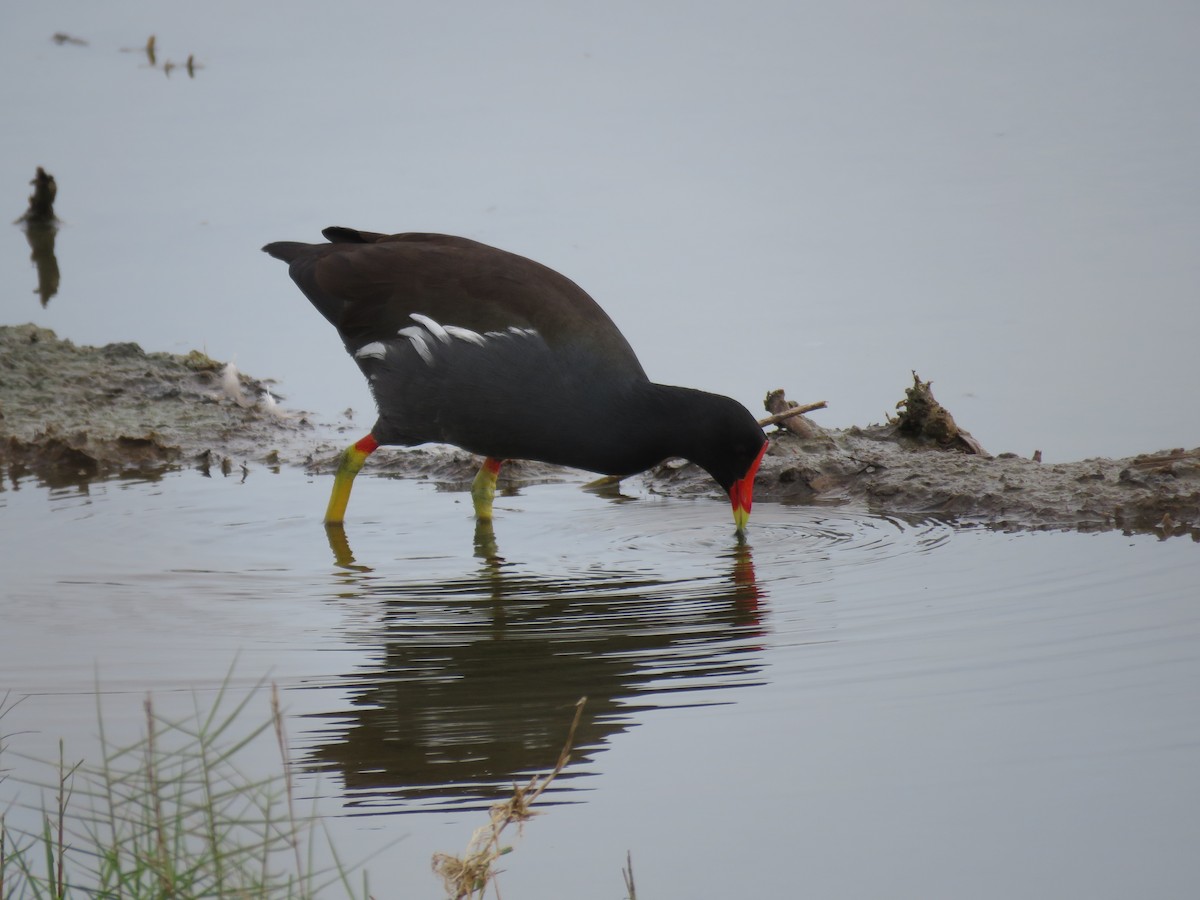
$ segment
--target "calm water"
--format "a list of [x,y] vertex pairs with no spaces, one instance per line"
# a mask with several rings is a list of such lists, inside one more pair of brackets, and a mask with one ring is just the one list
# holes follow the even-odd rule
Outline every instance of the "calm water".
[[[1061,460],[1196,445],[1200,410],[1194,375],[1200,277],[1200,121],[1194,113],[1196,10],[1104,2],[1087,7],[848,4],[452,4],[95,4],[69,0],[0,12],[0,203],[16,219],[38,164],[59,180],[58,292],[42,306],[25,236],[14,226],[0,243],[0,321],[34,321],[80,343],[138,340],[147,350],[205,350],[279,383],[290,404],[331,417],[352,405],[365,430],[370,398],[333,334],[259,247],[269,240],[315,238],[323,225],[456,232],[532,256],[575,278],[613,315],[655,379],[728,393],[755,410],[768,388],[831,404],[824,425],[876,422],[895,404],[915,367],[984,446]],[[505,866],[505,897],[618,897],[627,849],[644,897],[1181,897],[1200,881],[1199,553],[1191,540],[1105,534],[1000,534],[877,517],[864,510],[756,505],[749,546],[734,545],[725,504],[596,496],[573,484],[533,487],[499,501],[495,534],[476,533],[467,496],[424,483],[365,478],[356,491],[344,544],[331,546],[319,521],[329,481],[252,464],[246,481],[187,473],[58,489],[5,478],[0,496],[0,692],[23,700],[2,722],[21,752],[53,757],[59,736],[84,753],[94,742],[97,689],[113,737],[136,734],[148,690],[164,712],[205,703],[228,676],[239,692],[267,676],[282,686],[302,786],[349,855],[403,839],[371,864],[376,896],[438,896],[429,854],[462,848],[502,786],[553,765],[578,695],[589,696],[577,757]],[[163,71],[194,53],[202,69]],[[157,35],[155,64],[135,49]],[[269,746],[247,763],[273,770]],[[55,31],[88,43],[54,44]]]
[[[1197,445],[1200,399],[1193,387],[1200,286],[1200,118],[1193,113],[1200,7],[1148,8],[1113,0],[1077,8],[1020,1],[984,12],[947,0],[912,7],[861,0],[843,4],[619,2],[593,7],[538,2],[429,4],[364,2],[352,13],[312,0],[182,5],[62,0],[53,4],[9,4],[0,15],[0,208],[16,219],[38,164],[58,178],[60,292],[41,311],[28,246],[16,228],[0,244],[0,317],[9,322],[37,321],[83,343],[137,340],[150,350],[206,350],[260,377],[275,377],[294,404],[330,414],[371,405],[360,376],[329,329],[260,246],[273,239],[317,240],[324,225],[455,232],[531,256],[574,278],[612,315],[655,380],[725,393],[758,410],[768,390],[832,404],[820,422],[839,427],[882,420],[917,370],[984,447],[1061,461]],[[204,65],[193,77],[161,69],[192,54]],[[158,68],[135,51],[155,34]],[[88,40],[87,46],[53,44],[55,31]]]
[[232,666],[239,689],[268,673],[284,690],[294,754],[306,767],[300,795],[316,798],[340,846],[355,851],[405,837],[370,866],[381,896],[437,896],[427,865],[433,850],[460,850],[500,789],[554,763],[577,697],[589,696],[574,761],[552,795],[560,805],[533,823],[506,865],[505,896],[559,897],[564,878],[579,897],[619,897],[623,853],[633,849],[640,890],[656,896],[766,895],[802,876],[813,896],[1183,896],[1197,876],[1200,647],[1200,555],[1190,539],[1064,534],[1007,535],[880,518],[858,510],[757,506],[748,547],[734,544],[721,502],[601,498],[572,484],[533,487],[499,501],[494,535],[476,535],[467,495],[412,481],[363,479],[346,533],[354,561],[329,543],[318,519],[328,481],[255,468],[244,483],[183,472],[152,483],[110,482],[54,491],[25,482],[0,494],[4,596],[0,680],[22,703],[3,721],[21,752],[52,757],[60,734],[83,755],[93,742],[97,685],[109,730],[136,729],[147,690],[166,713],[209,700]]

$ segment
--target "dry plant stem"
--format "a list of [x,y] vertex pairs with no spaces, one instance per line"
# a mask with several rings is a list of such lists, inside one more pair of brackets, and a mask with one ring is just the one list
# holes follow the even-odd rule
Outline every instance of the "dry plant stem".
[[71,775],[65,768],[65,747],[64,740],[60,737],[59,744],[59,786],[57,798],[57,832],[56,836],[57,850],[57,863],[55,875],[56,896],[60,898],[65,897],[65,880],[64,876],[65,856],[65,814],[70,792],[68,786]]
[[636,900],[636,889],[634,880],[631,851],[627,851],[627,859],[625,867],[622,869],[627,895],[627,900]]
[[[225,895],[225,878],[224,855],[216,851],[220,843],[220,826],[217,819],[218,789],[212,778],[214,762],[209,753],[213,750],[206,725],[197,729],[196,741],[199,764],[199,777],[203,791],[204,801],[203,806],[208,845],[213,848],[212,858],[214,873],[214,889],[220,897]],[[171,873],[177,873],[178,869],[173,864]]]
[[574,718],[554,769],[541,779],[534,775],[525,787],[514,785],[512,798],[492,806],[489,823],[474,831],[463,856],[457,857],[443,853],[435,854],[432,861],[433,870],[442,877],[448,897],[458,900],[475,896],[483,897],[490,883],[500,898],[494,866],[495,861],[509,850],[500,846],[500,835],[511,822],[517,822],[519,826],[536,814],[529,807],[561,772],[569,760],[575,736],[587,698],[582,696],[577,702]]
[[757,421],[761,427],[768,427],[772,425],[776,425],[795,416],[802,415],[817,410],[827,408],[827,401],[820,401],[790,408],[783,412],[766,417]]
[[[575,736],[587,698],[582,696],[577,702],[575,714],[566,739],[555,767],[552,771],[541,783],[527,802],[532,804],[549,785],[553,779],[559,775],[569,760]],[[536,782],[536,776],[530,783],[531,788]]]
[[159,878],[164,895],[168,897],[174,895],[174,887],[169,876],[168,859],[161,795],[155,767],[155,723],[151,696],[148,695],[144,703],[147,721],[146,770],[147,783],[151,794],[158,856],[157,865]]
[[101,712],[101,697],[99,689],[99,676],[97,671],[94,682],[96,686],[94,697],[96,706],[98,729],[98,736],[101,750],[100,754],[102,762],[102,779],[105,801],[103,807],[106,811],[105,823],[109,830],[111,837],[110,845],[113,849],[113,866],[119,872],[121,868],[122,848],[121,843],[118,839],[119,830],[114,812],[117,808],[114,787],[115,781],[111,767],[111,755]]
[[[101,750],[105,821],[111,837],[109,844],[111,848],[113,869],[117,872],[122,871],[125,864],[123,860],[128,856],[128,846],[120,838],[122,831],[118,815],[120,804],[117,792],[118,775],[112,768],[113,754],[113,747],[109,744],[102,713],[99,670],[97,665],[94,676],[95,691],[94,695]],[[123,896],[118,892],[118,900]]]
[[271,682],[271,701],[272,717],[279,746],[284,773],[287,805],[289,820],[289,836],[296,858],[297,872],[304,872],[299,835],[295,827],[296,821],[293,794],[292,768],[287,746],[284,718],[282,712],[277,683]]

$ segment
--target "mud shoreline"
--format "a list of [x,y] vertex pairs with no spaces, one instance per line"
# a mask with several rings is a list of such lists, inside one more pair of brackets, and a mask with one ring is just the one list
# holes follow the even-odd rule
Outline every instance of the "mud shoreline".
[[[132,342],[82,348],[34,325],[0,326],[0,466],[5,482],[31,476],[53,486],[121,476],[151,477],[181,467],[248,473],[253,465],[295,465],[319,472],[332,471],[339,451],[363,429],[283,408],[271,395],[270,382],[251,378],[196,351],[184,356],[146,352]],[[1045,464],[1003,453],[995,458],[936,448],[902,435],[896,423],[826,430],[809,423],[803,435],[771,430],[771,446],[756,480],[755,500],[803,504],[860,503],[877,513],[901,516],[935,516],[963,524],[1002,529],[1116,530],[1200,537],[1200,450],[1167,450],[1121,459],[1094,458],[1072,463]],[[468,486],[479,464],[476,456],[450,448],[382,449],[366,471]],[[703,471],[672,460],[638,478],[648,491],[671,496],[717,496],[719,489]],[[591,480],[592,476],[538,463],[513,463],[505,466],[501,486],[552,480]]]

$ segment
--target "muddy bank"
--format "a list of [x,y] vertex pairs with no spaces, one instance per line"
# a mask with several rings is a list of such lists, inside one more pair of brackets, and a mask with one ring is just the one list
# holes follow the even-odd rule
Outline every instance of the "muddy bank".
[[790,502],[862,502],[877,511],[891,514],[932,515],[1003,529],[1047,528],[1188,534],[1200,541],[1200,450],[1173,450],[1121,459],[1094,458],[1072,463],[1047,464],[1005,453],[993,458],[909,445],[891,424],[826,432],[820,437],[807,440],[788,435],[776,435],[756,483],[756,499]]
[[34,325],[0,326],[0,461],[14,478],[29,472],[52,484],[122,474],[150,474],[165,467],[183,465],[235,467],[245,461],[297,461],[315,428],[306,415],[283,412],[271,396],[269,384],[247,377],[197,351],[184,355],[145,352],[135,343],[115,343],[100,347],[78,346]]
[[[317,422],[308,414],[283,409],[272,397],[269,386],[195,351],[185,356],[145,352],[134,343],[81,348],[35,325],[0,326],[0,461],[11,479],[30,473],[52,485],[133,472],[144,476],[176,467],[216,468],[235,476],[259,465],[303,465],[315,471],[331,471],[342,446],[361,435],[362,426]],[[801,416],[788,431],[771,431],[771,446],[757,477],[755,500],[797,503],[861,503],[882,514],[940,516],[971,524],[1010,529],[1052,528],[1188,534],[1200,541],[1200,450],[1170,450],[1129,458],[1046,464],[1004,453],[996,457],[944,448],[913,435],[902,418],[889,424],[836,430],[823,429]],[[368,471],[429,479],[465,488],[474,476],[479,459],[459,450],[419,447],[413,450],[384,450],[372,458]],[[716,496],[718,488],[695,467],[673,460],[638,478],[648,491],[674,496]],[[592,478],[535,462],[506,465],[500,487],[538,481]]]

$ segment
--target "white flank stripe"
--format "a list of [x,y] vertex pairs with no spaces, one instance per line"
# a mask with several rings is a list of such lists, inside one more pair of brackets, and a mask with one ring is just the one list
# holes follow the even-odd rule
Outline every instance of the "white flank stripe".
[[399,330],[398,334],[407,338],[427,365],[434,366],[434,358],[430,346],[426,340],[427,332],[418,326],[410,326]]
[[484,338],[500,338],[521,337],[534,337],[538,336],[538,332],[532,328],[523,328],[515,326],[511,326],[503,331],[489,331],[484,334]]
[[481,346],[485,345],[485,339],[483,335],[469,329],[451,325],[446,325],[443,329],[452,337],[471,342]]
[[376,341],[365,345],[357,350],[354,354],[355,358],[360,359],[371,358],[384,359],[386,354],[386,346],[381,342]]
[[410,316],[413,320],[426,327],[432,335],[444,344],[449,343],[450,337],[447,333],[446,329],[430,317],[415,313]]

